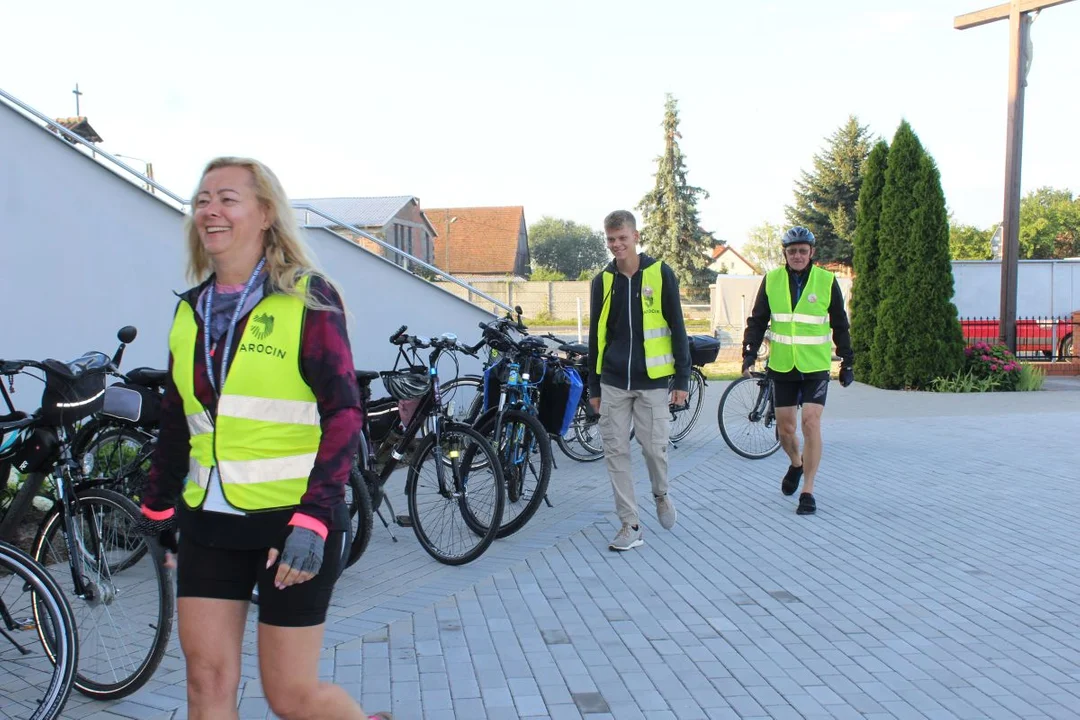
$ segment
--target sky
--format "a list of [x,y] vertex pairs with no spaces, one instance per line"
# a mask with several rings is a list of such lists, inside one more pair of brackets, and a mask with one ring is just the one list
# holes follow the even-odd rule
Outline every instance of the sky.
[[[677,98],[689,182],[711,193],[699,203],[701,226],[737,246],[761,222],[782,223],[796,179],[850,114],[886,140],[906,118],[939,165],[947,202],[957,221],[987,227],[999,222],[1003,200],[1007,108],[1008,24],[1004,21],[961,31],[953,29],[954,16],[996,4],[995,0],[651,0],[372,2],[365,0],[131,2],[127,0],[24,2],[0,0],[0,87],[52,118],[75,115],[74,85],[79,83],[82,111],[103,138],[102,149],[152,161],[157,181],[185,198],[191,196],[205,162],[218,155],[254,156],[274,169],[291,197],[414,195],[423,207],[523,205],[528,224],[547,214],[600,228],[608,211],[634,208],[653,185],[666,92]],[[1043,10],[1032,25],[1033,54],[1024,115],[1023,192],[1046,185],[1080,191],[1080,95],[1074,91],[1080,71],[1080,2]]]

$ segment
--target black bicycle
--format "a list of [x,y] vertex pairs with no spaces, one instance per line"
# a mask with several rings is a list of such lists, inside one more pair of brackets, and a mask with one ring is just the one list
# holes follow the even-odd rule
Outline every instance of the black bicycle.
[[725,389],[718,407],[718,425],[723,438],[729,447],[738,454],[749,459],[762,459],[775,453],[780,447],[780,443],[774,403],[774,388],[766,373],[754,372],[751,377],[746,377],[735,380]]
[[[0,542],[0,685],[4,691],[3,717],[15,720],[52,720],[59,717],[65,706],[74,683],[78,653],[78,640],[71,608],[62,591],[50,574],[28,555],[11,544]],[[48,653],[35,650],[39,643],[38,628],[49,640]],[[33,647],[21,636],[31,634]]]
[[[384,503],[396,525],[411,526],[422,547],[435,559],[449,565],[460,565],[476,559],[491,545],[499,528],[506,497],[505,482],[495,449],[479,431],[468,425],[453,421],[442,399],[437,367],[441,354],[461,352],[475,356],[478,349],[462,345],[450,332],[435,338],[407,335],[404,325],[389,338],[398,348],[398,360],[391,371],[355,371],[365,412],[363,432],[350,484],[356,494],[362,486],[385,528],[391,526],[381,511]],[[396,515],[385,489],[386,481],[401,464],[409,466],[405,486],[408,514],[404,519]],[[353,541],[348,564],[354,563],[362,554],[370,539],[373,522],[360,517],[359,530]],[[371,382],[381,378],[389,397],[372,399]],[[419,357],[420,350],[431,350],[426,364]]]
[[[89,353],[72,362],[19,360],[0,362],[0,375],[7,376],[7,388],[0,389],[10,413],[0,418],[0,433],[7,436],[0,462],[10,461],[25,478],[0,524],[0,539],[10,538],[30,510],[33,499],[43,493],[51,504],[38,528],[32,547],[33,559],[58,576],[65,566],[71,583],[65,587],[73,609],[80,642],[75,689],[95,699],[116,699],[133,693],[148,681],[162,659],[172,629],[175,590],[158,548],[149,544],[134,530],[141,513],[131,500],[104,486],[108,479],[88,477],[70,449],[76,423],[100,409],[107,376],[115,371],[124,348],[135,336],[135,328],[125,328],[120,334],[121,345],[113,359],[102,353]],[[27,374],[45,381],[40,409],[29,416],[15,410],[9,394],[17,374]],[[38,634],[48,654],[54,659],[59,650],[48,631],[49,624],[36,617]]]

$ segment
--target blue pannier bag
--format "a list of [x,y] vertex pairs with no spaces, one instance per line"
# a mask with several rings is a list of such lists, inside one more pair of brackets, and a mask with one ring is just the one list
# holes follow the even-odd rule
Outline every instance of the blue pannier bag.
[[560,436],[566,433],[572,422],[583,392],[583,383],[579,374],[573,367],[565,367],[555,364],[549,364],[541,385],[538,416],[543,426],[549,433]]

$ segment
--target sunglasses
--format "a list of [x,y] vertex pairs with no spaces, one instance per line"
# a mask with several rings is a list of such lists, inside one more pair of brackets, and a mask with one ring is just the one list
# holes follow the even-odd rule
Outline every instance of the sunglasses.
[[800,247],[798,248],[787,248],[784,252],[789,256],[802,256],[809,255],[812,249],[808,247]]

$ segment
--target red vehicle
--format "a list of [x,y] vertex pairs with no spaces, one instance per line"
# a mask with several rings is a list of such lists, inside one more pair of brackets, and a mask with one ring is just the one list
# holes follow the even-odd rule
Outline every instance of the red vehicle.
[[[1051,359],[1056,354],[1059,359],[1066,359],[1072,356],[1073,348],[1073,325],[1071,319],[1061,318],[1034,319],[1033,318],[1017,319],[1017,354],[1021,356],[1041,356]],[[961,325],[965,343],[969,345],[976,342],[995,342],[1000,338],[998,319],[961,319]]]

